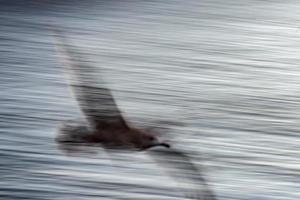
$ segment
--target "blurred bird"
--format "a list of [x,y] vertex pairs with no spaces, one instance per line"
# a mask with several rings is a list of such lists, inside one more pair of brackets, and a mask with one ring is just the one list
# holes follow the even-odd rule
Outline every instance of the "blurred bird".
[[[161,140],[155,135],[148,131],[151,129],[141,130],[130,125],[124,119],[113,97],[111,92],[105,85],[102,78],[98,76],[96,81],[93,77],[95,73],[93,68],[81,59],[82,55],[71,46],[62,32],[53,27],[56,43],[56,47],[66,63],[66,67],[67,71],[71,76],[70,84],[81,109],[87,120],[87,124],[78,125],[72,121],[63,125],[60,130],[56,140],[60,145],[60,148],[66,151],[80,150],[75,147],[79,144],[100,144],[107,149],[116,148],[120,149],[147,150],[151,148],[150,155],[157,163],[165,168],[175,180],[183,178],[179,175],[184,173],[189,175],[188,179],[193,180],[194,184],[201,188],[189,196],[194,199],[209,200],[215,200],[216,198],[214,194],[207,185],[205,180],[194,165],[190,161],[186,155],[172,148],[170,144]],[[165,147],[165,150],[152,148],[158,146]]]

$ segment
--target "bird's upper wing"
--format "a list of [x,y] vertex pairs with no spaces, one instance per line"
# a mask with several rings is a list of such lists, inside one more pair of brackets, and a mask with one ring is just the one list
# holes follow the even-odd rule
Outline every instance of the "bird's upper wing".
[[98,129],[107,128],[111,126],[122,126],[122,128],[128,128],[127,124],[123,118],[121,113],[116,104],[111,92],[105,85],[105,84],[99,75],[96,81],[94,77],[95,75],[95,70],[86,62],[81,58],[82,54],[77,51],[74,47],[69,44],[67,38],[66,39],[60,30],[53,28],[56,44],[58,51],[63,58],[65,65],[66,70],[70,77],[70,84],[73,91],[77,100],[82,111],[85,115],[88,121],[93,128]]
[[200,170],[190,161],[189,157],[182,153],[173,149],[157,149],[149,151],[150,155],[159,166],[163,167],[166,171],[173,179],[179,183],[181,183],[184,181],[189,182],[189,187],[186,191],[186,196],[192,199],[203,200],[215,200],[217,199],[215,195],[207,183]]

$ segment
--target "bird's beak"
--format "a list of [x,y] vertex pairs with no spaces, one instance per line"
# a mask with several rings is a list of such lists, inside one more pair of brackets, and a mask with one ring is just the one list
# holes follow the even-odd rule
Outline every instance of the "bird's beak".
[[168,148],[172,147],[167,143],[161,142],[163,143],[159,143],[154,146],[162,146]]
[[160,143],[155,143],[150,145],[140,149],[143,150],[148,149],[153,147],[162,146],[166,148],[170,148],[171,147],[168,143],[162,142],[158,142]]

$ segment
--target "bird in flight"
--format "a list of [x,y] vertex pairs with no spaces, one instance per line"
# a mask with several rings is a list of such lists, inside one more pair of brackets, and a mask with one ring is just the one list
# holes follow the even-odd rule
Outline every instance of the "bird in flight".
[[[154,134],[148,131],[149,129],[142,130],[131,125],[124,119],[114,99],[110,90],[106,87],[102,77],[97,75],[97,81],[95,78],[95,69],[82,59],[82,54],[72,46],[62,32],[56,28],[53,28],[54,36],[57,49],[64,61],[64,65],[70,78],[70,85],[76,99],[82,112],[86,118],[87,124],[79,125],[72,122],[67,123],[62,126],[56,139],[61,148],[66,151],[72,150],[74,146],[83,144],[94,145],[98,144],[107,149],[125,149],[143,151],[148,150],[149,154],[158,165],[164,167],[175,180],[182,181],[183,176],[179,175],[186,172],[192,177],[184,177],[193,181],[197,188],[196,191],[189,195],[192,199],[207,200],[216,200],[214,193],[209,187],[201,173],[192,163],[186,155],[176,150],[168,143],[160,139]],[[156,149],[152,147],[163,147]]]

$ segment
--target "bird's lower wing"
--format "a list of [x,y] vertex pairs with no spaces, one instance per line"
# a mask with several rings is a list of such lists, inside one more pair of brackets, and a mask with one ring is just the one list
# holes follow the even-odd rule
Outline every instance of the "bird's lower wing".
[[163,167],[166,172],[178,183],[182,183],[184,181],[189,182],[189,188],[185,192],[187,197],[192,199],[205,200],[217,200],[216,196],[210,188],[202,174],[200,169],[196,168],[194,165],[186,155],[178,151],[171,149],[159,149],[149,151],[150,155],[159,166]]

